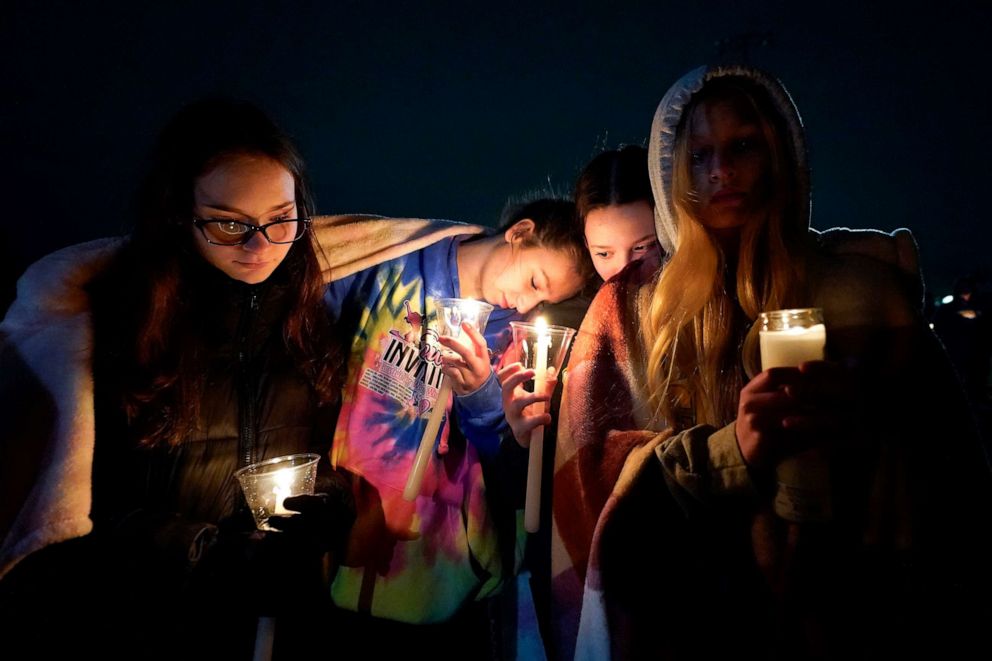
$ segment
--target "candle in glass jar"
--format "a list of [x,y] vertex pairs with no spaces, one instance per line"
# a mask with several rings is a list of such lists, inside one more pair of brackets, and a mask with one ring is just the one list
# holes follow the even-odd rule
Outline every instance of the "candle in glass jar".
[[823,360],[826,340],[826,331],[823,322],[806,327],[790,327],[779,330],[760,330],[760,346],[762,369],[767,369],[775,367],[795,367],[806,361]]
[[[815,448],[783,458],[776,466],[777,488],[772,508],[780,517],[795,522],[830,520],[832,514],[829,463],[821,448]],[[762,370],[779,367],[796,367],[805,362],[825,359],[826,332],[821,310],[817,308],[803,308],[763,312],[760,316],[760,345]]]

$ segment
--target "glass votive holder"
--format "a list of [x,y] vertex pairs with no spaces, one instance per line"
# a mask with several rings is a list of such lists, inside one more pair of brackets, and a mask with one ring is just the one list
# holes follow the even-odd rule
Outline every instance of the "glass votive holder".
[[314,453],[303,453],[269,459],[243,467],[234,473],[240,484],[258,529],[263,530],[276,530],[268,525],[267,521],[272,515],[287,516],[297,513],[284,507],[284,502],[287,497],[302,495],[312,495],[314,491],[319,455]]

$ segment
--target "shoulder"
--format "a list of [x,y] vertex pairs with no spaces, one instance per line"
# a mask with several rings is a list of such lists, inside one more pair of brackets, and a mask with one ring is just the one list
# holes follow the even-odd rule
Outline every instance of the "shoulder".
[[919,318],[920,304],[904,273],[897,266],[862,253],[848,252],[835,253],[820,250],[813,274],[814,297],[834,327],[862,326],[902,326],[910,324]]
[[630,264],[619,273],[601,286],[589,307],[587,319],[595,314],[608,313],[612,310],[625,310],[636,304],[641,292],[652,287],[659,271],[657,264],[643,261],[635,261]]
[[919,251],[915,238],[907,228],[898,228],[890,232],[871,229],[855,229],[836,227],[822,231],[810,230],[811,237],[822,252],[834,256],[841,262],[849,262],[852,268],[861,271],[868,277],[875,275],[882,281],[894,276],[909,299],[910,304],[917,310],[922,310],[923,296],[923,281],[919,266]]
[[11,306],[3,323],[5,327],[43,323],[49,320],[74,316],[87,311],[89,307],[88,285],[103,272],[119,253],[124,242],[120,237],[96,240],[67,247],[46,256],[29,266],[17,283],[17,297]]
[[444,220],[405,218],[387,218],[379,216],[351,215],[321,216],[315,217],[312,225],[315,238],[320,247],[325,280],[329,281],[339,279],[381,263],[416,252],[445,238],[483,233],[485,227]]
[[578,337],[588,342],[595,338],[597,343],[611,345],[614,350],[626,355],[639,332],[640,300],[650,296],[657,271],[655,266],[638,262],[634,262],[602,286],[593,299],[582,323]]

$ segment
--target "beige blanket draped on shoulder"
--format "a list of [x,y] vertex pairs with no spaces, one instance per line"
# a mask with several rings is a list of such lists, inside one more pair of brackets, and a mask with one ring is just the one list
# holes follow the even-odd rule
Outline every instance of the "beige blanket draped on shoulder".
[[[118,238],[97,240],[64,248],[31,265],[17,283],[17,297],[0,325],[0,404],[3,422],[0,449],[0,578],[20,560],[45,546],[88,534],[92,529],[90,515],[94,427],[92,372],[91,365],[92,333],[86,285],[113,259],[125,241]],[[422,248],[448,236],[481,233],[485,228],[452,221],[358,215],[338,215],[314,217],[312,228],[322,251],[322,272],[327,282]]]

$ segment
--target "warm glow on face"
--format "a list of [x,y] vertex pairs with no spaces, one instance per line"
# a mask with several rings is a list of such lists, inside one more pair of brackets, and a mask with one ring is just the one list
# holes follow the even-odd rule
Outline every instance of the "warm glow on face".
[[[238,155],[224,160],[196,180],[194,188],[194,207],[191,215],[206,220],[235,220],[257,225],[262,225],[278,220],[296,218],[295,183],[292,175],[279,163],[264,157]],[[211,264],[233,279],[250,284],[264,282],[286,257],[293,244],[273,244],[257,231],[246,244],[235,246],[219,246],[208,243],[200,231],[191,226],[198,252]]]
[[585,220],[585,235],[586,243],[596,271],[603,280],[608,280],[619,272],[632,261],[651,257],[656,258],[660,255],[660,248],[657,241],[653,209],[648,202],[639,201],[633,203],[595,208],[588,213]]

